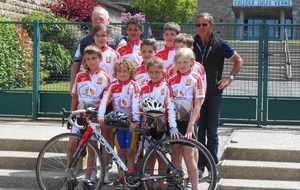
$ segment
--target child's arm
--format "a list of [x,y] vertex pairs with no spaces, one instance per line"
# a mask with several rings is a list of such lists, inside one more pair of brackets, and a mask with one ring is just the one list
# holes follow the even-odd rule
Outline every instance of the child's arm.
[[98,118],[100,126],[103,126],[104,124],[104,118],[106,110],[107,105],[111,102],[111,97],[112,95],[111,90],[113,85],[108,85],[110,86],[106,87],[105,91],[103,93],[103,97],[100,103],[98,111]]
[[139,123],[140,117],[139,119],[139,114],[137,114],[139,111],[139,107],[140,103],[139,102],[140,96],[139,92],[140,90],[138,84],[136,82],[132,82],[133,86],[131,100],[132,119],[132,123],[129,130],[134,131],[134,129]]
[[189,120],[187,131],[185,136],[188,138],[192,138],[195,137],[194,129],[194,125],[195,123],[198,119],[200,115],[200,110],[202,105],[204,101],[204,99],[202,98],[195,98],[194,101],[194,106],[193,108],[191,117],[190,118],[190,122]]
[[78,75],[76,75],[73,86],[72,87],[71,92],[72,98],[70,108],[71,112],[72,111],[76,110],[76,106],[78,105],[78,101],[77,86],[77,79]]
[[73,94],[72,97],[70,109],[72,111],[76,110],[76,105],[78,105],[78,95],[77,94]]
[[172,90],[169,86],[167,89],[166,88],[168,94],[167,94],[165,102],[167,114],[168,121],[169,125],[169,129],[171,137],[171,139],[174,139],[179,138],[179,132],[177,128],[176,121],[175,122],[176,118],[175,107],[174,102]]

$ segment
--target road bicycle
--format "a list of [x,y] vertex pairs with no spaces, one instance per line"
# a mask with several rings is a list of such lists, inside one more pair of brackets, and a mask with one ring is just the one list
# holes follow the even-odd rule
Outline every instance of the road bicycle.
[[[207,167],[211,169],[206,176],[198,180],[198,190],[214,190],[216,186],[217,178],[216,166],[213,158],[205,146],[193,139],[188,139],[182,136],[177,139],[170,139],[168,136],[156,142],[148,133],[147,125],[145,128],[135,128],[135,131],[139,133],[143,140],[148,142],[149,146],[148,150],[144,154],[143,142],[139,142],[137,152],[135,159],[135,164],[133,168],[127,168],[115,151],[107,142],[100,132],[98,124],[92,122],[97,116],[97,110],[90,108],[80,110],[72,111],[62,110],[64,123],[65,116],[70,124],[82,130],[82,135],[79,134],[67,133],[60,134],[52,138],[44,145],[39,154],[36,165],[36,174],[39,187],[43,190],[65,190],[68,177],[73,176],[78,182],[76,189],[84,189],[82,184],[88,170],[93,170],[94,190],[100,190],[103,186],[105,168],[99,145],[110,155],[113,161],[120,169],[124,176],[124,189],[143,189],[145,190],[158,189],[158,185],[163,183],[163,189],[177,189],[184,190],[192,189],[189,175],[187,169],[187,163],[193,162],[199,153],[206,159]],[[180,169],[175,167],[172,162],[173,147],[177,145],[193,149],[195,155],[188,159],[182,160],[182,166]],[[70,139],[75,139],[77,145],[74,154],[68,157],[67,152],[68,143]],[[157,159],[152,167],[148,167],[154,154],[161,159],[165,165],[162,170],[158,165]],[[159,115],[140,113],[147,116],[151,122],[147,121],[145,125],[155,124]],[[88,167],[88,157],[91,153],[88,149],[92,150],[95,156],[95,160],[92,167]],[[87,120],[82,125],[78,125],[76,121],[75,116],[83,117]],[[90,139],[90,133],[94,134],[98,143],[93,143]],[[141,154],[142,156],[142,162],[140,161]]]

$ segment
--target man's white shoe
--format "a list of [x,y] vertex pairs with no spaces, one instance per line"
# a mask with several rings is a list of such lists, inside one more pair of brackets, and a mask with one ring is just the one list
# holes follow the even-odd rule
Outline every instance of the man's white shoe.
[[104,180],[105,185],[106,184],[110,183],[110,181],[109,176],[107,170],[105,173]]

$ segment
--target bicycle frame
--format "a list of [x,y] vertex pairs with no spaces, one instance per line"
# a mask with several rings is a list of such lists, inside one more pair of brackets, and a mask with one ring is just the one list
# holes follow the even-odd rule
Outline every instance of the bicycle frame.
[[[82,152],[81,150],[86,146],[84,146],[86,142],[90,137],[93,134],[103,147],[112,159],[117,165],[125,176],[127,176],[135,171],[135,168],[130,169],[129,170],[125,164],[117,154],[116,152],[109,144],[97,128],[97,126],[99,127],[100,126],[96,124],[92,124],[92,123],[88,118],[88,125],[82,136],[82,138],[73,156],[74,159],[70,165],[70,167],[76,165],[76,164],[79,159],[79,154],[80,156]],[[161,147],[157,147],[151,137],[147,135],[147,133],[146,129],[136,127],[135,131],[142,135],[144,139],[145,140],[149,143],[150,147],[156,151],[157,153],[162,159],[170,170],[172,172],[176,175],[177,175],[177,173],[176,169],[172,164],[170,160],[166,157],[161,149]],[[139,179],[143,180],[156,179],[165,178],[169,175],[154,176],[150,176],[146,174],[142,174],[145,176],[139,176]],[[135,164],[137,164],[138,160],[138,158],[142,149],[143,143],[140,143],[139,145],[137,154],[135,160]],[[154,119],[159,116],[155,116],[157,117],[153,117]]]

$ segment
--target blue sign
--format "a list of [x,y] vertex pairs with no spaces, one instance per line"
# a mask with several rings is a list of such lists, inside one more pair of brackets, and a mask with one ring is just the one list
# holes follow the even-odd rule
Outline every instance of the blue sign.
[[291,7],[292,5],[292,0],[233,0],[233,6],[238,6],[245,7],[252,6],[260,6],[277,7]]

